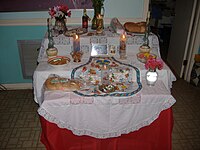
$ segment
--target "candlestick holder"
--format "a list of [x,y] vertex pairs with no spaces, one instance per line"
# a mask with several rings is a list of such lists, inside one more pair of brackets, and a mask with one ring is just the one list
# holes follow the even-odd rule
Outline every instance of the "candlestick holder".
[[73,59],[73,61],[77,63],[77,62],[81,62],[82,57],[83,53],[82,51],[73,51],[70,53]]

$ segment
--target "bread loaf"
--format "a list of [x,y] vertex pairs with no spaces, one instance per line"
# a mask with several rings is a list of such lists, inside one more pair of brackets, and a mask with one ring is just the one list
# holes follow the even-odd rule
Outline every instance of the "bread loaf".
[[67,78],[53,77],[49,77],[45,82],[44,84],[47,89],[50,90],[56,90],[69,91],[67,92],[71,91],[75,91],[80,89],[81,85],[82,84],[78,81],[74,80],[68,80]]
[[146,28],[146,23],[144,22],[135,23],[133,22],[126,22],[124,25],[125,30],[129,32],[131,32],[144,33]]

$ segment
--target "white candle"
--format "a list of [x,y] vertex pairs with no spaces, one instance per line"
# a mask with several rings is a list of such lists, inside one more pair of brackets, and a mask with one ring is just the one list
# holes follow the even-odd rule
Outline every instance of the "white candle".
[[120,37],[120,48],[119,52],[120,56],[120,59],[126,59],[126,35],[124,34],[123,33]]
[[120,38],[120,50],[125,50],[126,48],[126,35],[124,34],[122,34]]
[[74,51],[80,51],[80,39],[79,35],[75,34],[73,37],[73,43]]

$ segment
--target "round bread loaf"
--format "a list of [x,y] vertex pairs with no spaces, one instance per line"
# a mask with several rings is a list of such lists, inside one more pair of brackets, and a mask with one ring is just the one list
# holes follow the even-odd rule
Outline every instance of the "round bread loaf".
[[68,80],[67,78],[53,77],[49,77],[45,82],[44,84],[47,89],[50,90],[57,90],[68,91],[72,91],[79,90],[81,85],[78,81],[72,80]]
[[129,32],[131,32],[144,33],[146,28],[146,23],[144,22],[135,23],[133,22],[126,22],[124,25],[125,30]]

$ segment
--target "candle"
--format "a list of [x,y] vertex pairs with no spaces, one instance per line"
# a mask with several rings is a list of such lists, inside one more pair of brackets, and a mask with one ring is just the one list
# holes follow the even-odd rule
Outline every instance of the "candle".
[[126,35],[123,33],[120,37],[120,48],[119,53],[120,51],[120,57],[121,59],[125,59],[126,57]]
[[105,65],[103,65],[103,69],[106,70],[107,68],[107,66]]
[[80,39],[79,35],[75,34],[73,37],[73,43],[74,51],[80,51]]
[[126,48],[126,35],[124,34],[122,34],[120,38],[120,50],[125,50]]

